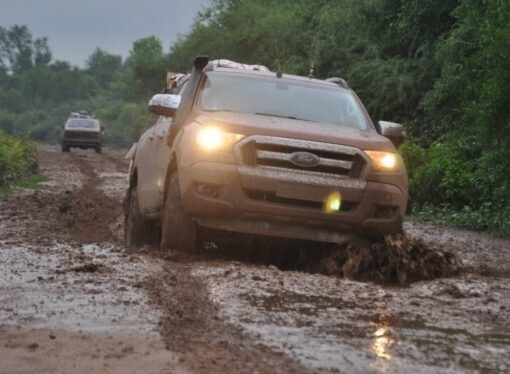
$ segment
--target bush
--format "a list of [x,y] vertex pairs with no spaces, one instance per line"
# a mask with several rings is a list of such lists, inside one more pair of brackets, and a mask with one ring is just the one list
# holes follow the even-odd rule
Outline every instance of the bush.
[[510,188],[507,181],[503,160],[506,150],[495,149],[490,152],[481,152],[475,141],[460,137],[456,138],[450,137],[432,143],[430,147],[425,148],[414,142],[407,141],[398,149],[404,160],[409,174],[410,210],[414,217],[440,224],[448,224],[473,229],[486,229],[500,235],[510,236]]
[[0,186],[10,187],[21,180],[37,172],[38,165],[37,160],[37,154],[35,145],[31,142],[25,139],[20,139],[0,132]]

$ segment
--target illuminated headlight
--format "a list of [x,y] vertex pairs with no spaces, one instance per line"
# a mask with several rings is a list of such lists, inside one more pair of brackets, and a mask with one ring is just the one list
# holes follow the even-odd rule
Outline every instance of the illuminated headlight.
[[228,151],[232,149],[233,145],[244,137],[244,135],[225,132],[217,128],[213,127],[204,127],[199,130],[196,137],[197,144],[203,148],[207,150],[223,150]]
[[364,151],[370,158],[372,162],[372,169],[377,172],[399,172],[401,163],[399,155],[395,153],[378,151]]

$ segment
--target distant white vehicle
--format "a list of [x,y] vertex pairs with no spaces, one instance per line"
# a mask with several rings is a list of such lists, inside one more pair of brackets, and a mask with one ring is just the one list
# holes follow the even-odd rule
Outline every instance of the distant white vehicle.
[[102,149],[103,135],[104,131],[100,121],[94,118],[90,117],[86,111],[82,111],[79,113],[75,112],[71,113],[64,126],[64,131],[61,142],[62,148],[62,152],[69,152],[71,147],[88,148],[94,148],[97,153],[101,153]]

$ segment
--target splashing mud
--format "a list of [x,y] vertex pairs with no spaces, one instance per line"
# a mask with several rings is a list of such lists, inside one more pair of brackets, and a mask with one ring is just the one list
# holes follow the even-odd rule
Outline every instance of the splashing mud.
[[318,265],[315,271],[329,275],[335,275],[346,278],[361,281],[369,281],[383,283],[399,284],[403,285],[422,280],[428,280],[456,275],[461,271],[462,265],[460,259],[451,251],[436,244],[426,242],[420,238],[413,238],[400,234],[388,236],[381,240],[370,243],[354,243],[335,251],[331,255],[324,258]]
[[422,280],[429,280],[457,275],[462,271],[462,263],[460,259],[452,250],[433,241],[426,241],[420,238],[400,234],[388,236],[382,239],[370,240],[358,237],[342,245],[323,243],[315,243],[293,240],[258,237],[243,238],[238,235],[230,235],[231,243],[220,242],[206,243],[203,248],[206,257],[214,259],[222,258],[239,260],[250,263],[272,265],[282,270],[295,270],[334,276],[354,280],[380,283],[405,285]]

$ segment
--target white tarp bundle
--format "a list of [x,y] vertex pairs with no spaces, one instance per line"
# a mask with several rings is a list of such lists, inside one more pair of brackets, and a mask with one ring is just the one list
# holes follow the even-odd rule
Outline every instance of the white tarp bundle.
[[214,67],[225,68],[239,69],[264,71],[268,72],[270,71],[266,66],[262,65],[251,65],[239,63],[230,60],[224,59],[218,59],[220,60],[215,60],[211,61]]

